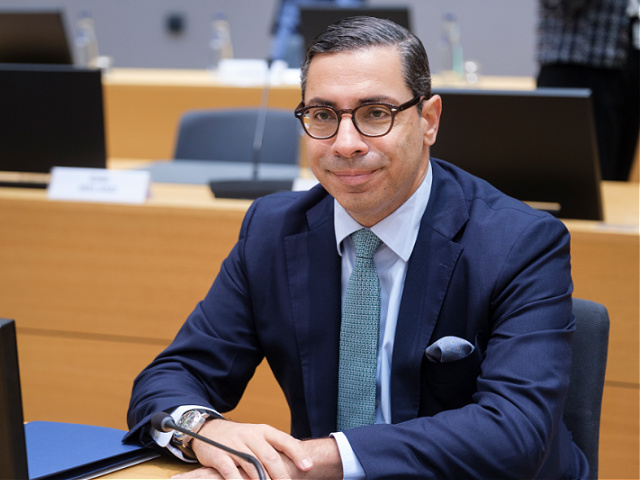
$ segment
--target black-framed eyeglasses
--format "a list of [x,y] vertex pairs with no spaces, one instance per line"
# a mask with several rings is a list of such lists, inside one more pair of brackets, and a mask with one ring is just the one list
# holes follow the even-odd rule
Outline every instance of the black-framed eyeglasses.
[[300,121],[307,135],[315,139],[329,139],[336,135],[343,115],[349,114],[357,131],[361,134],[368,137],[379,137],[388,134],[393,126],[395,115],[416,105],[424,96],[418,95],[404,104],[397,106],[385,103],[364,103],[353,109],[337,109],[331,106],[315,105],[305,107],[302,101],[295,110],[295,115]]

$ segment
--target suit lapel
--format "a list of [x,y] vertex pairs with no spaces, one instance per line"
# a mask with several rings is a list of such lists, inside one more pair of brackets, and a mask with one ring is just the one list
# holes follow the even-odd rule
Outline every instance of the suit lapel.
[[304,393],[312,437],[325,436],[334,431],[337,412],[337,382],[340,317],[340,258],[336,251],[333,218],[333,198],[328,197],[307,213],[309,231],[287,237],[285,241],[288,277],[294,321],[302,367]]
[[430,200],[422,221],[416,244],[409,262],[397,324],[392,362],[391,393],[392,421],[397,423],[417,417],[420,404],[420,371],[423,355],[436,324],[455,265],[462,252],[462,246],[452,240],[468,219],[465,202],[459,185],[435,162],[431,162],[434,177]]

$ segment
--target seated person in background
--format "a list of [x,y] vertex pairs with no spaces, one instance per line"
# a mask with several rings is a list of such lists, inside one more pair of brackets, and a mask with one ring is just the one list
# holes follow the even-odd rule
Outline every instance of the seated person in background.
[[[177,420],[193,409],[212,412],[198,432],[230,447],[255,455],[272,478],[417,478],[421,479],[506,478],[578,479],[587,477],[588,465],[561,419],[569,381],[572,332],[570,254],[568,233],[561,222],[501,193],[482,180],[428,154],[437,136],[441,107],[441,97],[432,94],[426,51],[417,37],[390,21],[355,16],[327,28],[309,49],[302,70],[302,101],[295,113],[305,126],[309,163],[320,184],[309,191],[280,193],[257,199],[248,210],[238,240],[209,291],[183,325],[173,342],[135,380],[128,419],[131,437],[149,446],[155,442],[180,456],[195,457],[204,467],[188,475],[212,478],[246,478],[256,473],[252,466],[195,439],[186,445],[150,428],[150,416],[159,411],[169,412]],[[237,423],[217,416],[235,407],[257,366],[266,356],[291,409],[291,435],[268,426]]]

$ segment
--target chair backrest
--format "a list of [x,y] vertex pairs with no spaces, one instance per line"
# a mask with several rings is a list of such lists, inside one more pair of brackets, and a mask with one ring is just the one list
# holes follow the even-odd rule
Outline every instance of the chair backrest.
[[[254,155],[254,143],[260,110],[255,108],[224,110],[193,110],[185,113],[180,121],[174,159],[239,161],[240,162],[252,162]],[[259,163],[297,164],[299,155],[300,125],[291,110],[267,109],[264,121],[264,130],[259,158]]]
[[601,408],[608,349],[609,327],[609,317],[606,308],[601,304],[588,300],[573,298],[573,311],[576,321],[576,330],[573,337],[572,348],[572,364],[569,390],[563,414],[564,423],[572,433],[574,441],[586,455],[590,468],[590,478],[598,479],[598,454]]

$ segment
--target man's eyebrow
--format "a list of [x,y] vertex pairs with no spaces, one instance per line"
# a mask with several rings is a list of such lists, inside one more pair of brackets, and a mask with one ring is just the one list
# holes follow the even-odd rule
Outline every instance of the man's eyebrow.
[[[395,101],[396,100],[384,95],[379,95],[381,96],[369,97],[359,99],[357,104],[353,108],[359,105],[370,103],[380,103],[395,104]],[[311,98],[307,103],[305,100],[305,106],[330,106],[338,109],[336,102],[331,101],[326,99],[315,97],[317,98]]]
[[371,103],[381,103],[394,104],[396,100],[388,96],[382,95],[366,98],[360,100],[360,104]]
[[335,107],[335,103],[325,99],[319,98],[313,98],[308,101],[309,102],[305,101],[305,105],[308,106],[330,106]]

